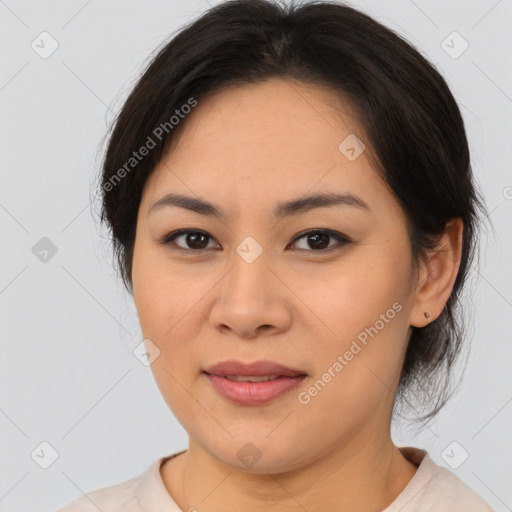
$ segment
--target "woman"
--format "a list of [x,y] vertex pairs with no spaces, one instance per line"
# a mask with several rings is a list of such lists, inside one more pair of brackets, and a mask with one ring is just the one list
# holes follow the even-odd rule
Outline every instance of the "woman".
[[484,209],[473,182],[463,122],[455,100],[439,73],[406,41],[361,12],[338,3],[306,2],[299,6],[278,5],[264,0],[233,0],[218,5],[184,29],[157,54],[123,106],[110,137],[101,176],[102,218],[110,227],[123,281],[134,298],[144,339],[145,354],[166,403],[189,434],[189,449],[159,459],[140,477],[88,494],[61,511],[223,511],[227,510],[446,511],[488,511],[492,509],[452,473],[436,465],[424,450],[393,445],[389,426],[395,406],[405,400],[427,404],[421,418],[430,419],[446,401],[450,371],[461,346],[462,332],[456,316],[458,301],[474,252],[478,211]]

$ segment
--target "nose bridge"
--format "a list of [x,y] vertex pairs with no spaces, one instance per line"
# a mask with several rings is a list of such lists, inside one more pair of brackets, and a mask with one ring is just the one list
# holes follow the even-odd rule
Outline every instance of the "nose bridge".
[[234,339],[257,339],[261,336],[270,337],[289,330],[293,321],[293,295],[279,277],[282,262],[279,257],[280,251],[276,250],[276,234],[270,230],[266,222],[256,223],[257,218],[265,219],[265,210],[260,204],[242,219],[238,216],[238,221],[232,231],[233,245],[230,245],[226,255],[226,273],[216,289],[209,313],[209,322],[212,329],[234,336]]
[[264,249],[263,245],[252,236],[247,236],[235,247],[230,259],[230,264],[231,270],[228,276],[227,289],[234,293],[238,299],[242,299],[246,300],[250,298],[258,303],[261,299],[260,294],[265,292],[271,273],[268,268],[270,251]]
[[273,327],[267,334],[282,332],[290,327],[291,313],[285,294],[286,290],[275,276],[272,270],[271,251],[266,251],[263,246],[252,237],[247,237],[234,247],[228,259],[228,266],[229,270],[221,282],[210,315],[210,322],[214,328],[224,330],[228,328],[239,337],[251,338],[256,337],[259,329]]

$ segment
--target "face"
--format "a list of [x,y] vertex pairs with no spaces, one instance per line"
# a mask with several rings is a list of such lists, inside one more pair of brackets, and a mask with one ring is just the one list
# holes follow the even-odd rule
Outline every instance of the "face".
[[[177,145],[161,162],[146,183],[139,209],[132,272],[134,298],[147,350],[159,354],[150,366],[165,400],[195,444],[216,460],[247,471],[289,471],[351,446],[366,442],[387,431],[404,352],[410,333],[410,316],[413,304],[411,252],[404,215],[396,200],[370,164],[368,143],[339,97],[324,88],[277,79],[229,89],[201,100],[189,115]],[[248,363],[269,361],[298,371],[299,377],[279,377],[280,383],[235,383],[221,376],[211,377],[204,371],[228,359]],[[191,209],[161,199],[172,193],[212,204],[216,211],[204,206]],[[309,196],[344,195],[341,201],[306,200]],[[254,467],[246,462],[248,455],[260,460]],[[354,135],[366,145],[359,147]]]

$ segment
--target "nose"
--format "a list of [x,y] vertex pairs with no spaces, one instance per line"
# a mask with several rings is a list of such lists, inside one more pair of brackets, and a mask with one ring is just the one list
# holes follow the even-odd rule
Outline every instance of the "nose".
[[234,253],[230,268],[225,276],[215,288],[217,295],[210,311],[210,322],[213,328],[238,338],[252,339],[264,336],[270,336],[286,331],[291,326],[292,314],[290,296],[292,294],[282,281],[284,276],[279,276],[279,270],[270,264],[264,252],[252,262],[241,257],[238,253]]

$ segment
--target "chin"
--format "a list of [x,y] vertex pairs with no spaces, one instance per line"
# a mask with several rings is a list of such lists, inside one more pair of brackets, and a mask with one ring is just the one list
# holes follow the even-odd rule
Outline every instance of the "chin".
[[[296,470],[309,462],[307,454],[297,450],[297,442],[287,443],[277,437],[273,439],[248,434],[247,436],[239,436],[235,439],[226,440],[222,443],[211,444],[214,448],[207,448],[208,452],[211,456],[236,470],[253,474],[278,474]],[[297,439],[296,436],[288,435],[289,440]]]

